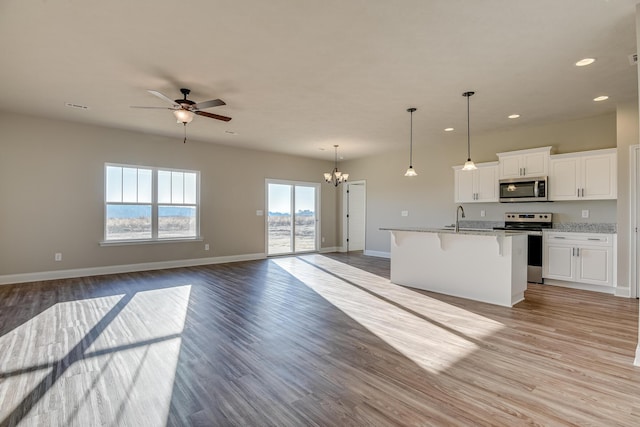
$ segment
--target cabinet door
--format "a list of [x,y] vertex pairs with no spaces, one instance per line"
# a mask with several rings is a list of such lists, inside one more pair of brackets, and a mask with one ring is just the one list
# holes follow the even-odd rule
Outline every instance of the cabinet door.
[[583,283],[612,286],[612,249],[600,247],[580,247],[577,258],[578,263],[576,280]]
[[530,177],[547,176],[548,174],[548,153],[533,153],[531,154],[524,155],[521,163],[522,165],[524,176]]
[[476,170],[476,184],[475,189],[477,196],[475,201],[484,202],[499,202],[498,193],[498,166],[491,166],[489,167],[481,167]]
[[578,193],[579,183],[578,185],[579,163],[579,158],[565,158],[561,159],[552,159],[550,162],[549,180],[548,184],[549,188],[549,200],[576,200],[579,198]]
[[474,184],[475,176],[478,170],[472,171],[465,171],[461,170],[455,170],[455,203],[467,203],[475,201],[474,196],[475,191]]
[[606,155],[583,157],[581,176],[582,180],[582,186],[584,189],[583,199],[613,199],[617,198],[617,180],[616,157],[615,155]]
[[521,160],[522,156],[507,156],[500,158],[499,166],[500,170],[500,178],[516,178],[521,176],[522,169]]
[[561,280],[574,281],[576,276],[574,258],[574,247],[563,245],[554,245],[553,243],[549,243],[544,247],[543,268],[543,277],[548,278]]

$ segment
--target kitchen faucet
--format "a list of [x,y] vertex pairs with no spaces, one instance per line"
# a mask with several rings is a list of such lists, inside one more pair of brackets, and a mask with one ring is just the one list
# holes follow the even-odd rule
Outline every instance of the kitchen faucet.
[[459,213],[461,210],[462,214],[462,218],[465,218],[465,215],[463,207],[460,204],[457,208],[456,212],[455,233],[459,232]]

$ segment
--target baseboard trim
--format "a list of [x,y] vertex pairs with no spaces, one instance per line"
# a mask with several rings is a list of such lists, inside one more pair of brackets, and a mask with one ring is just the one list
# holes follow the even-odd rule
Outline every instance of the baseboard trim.
[[249,254],[191,259],[166,261],[121,265],[61,270],[19,274],[5,275],[0,276],[0,285],[14,284],[41,281],[73,278],[80,277],[103,275],[175,268],[235,262],[257,260],[266,258],[266,254],[262,253]]
[[640,366],[640,342],[637,346],[635,355],[634,366]]
[[593,285],[575,282],[568,282],[550,279],[544,279],[544,284],[549,285],[558,286],[567,288],[583,290],[599,292],[609,294],[615,294],[616,288],[614,287]]
[[622,297],[631,298],[631,289],[628,287],[621,287],[619,286],[615,288],[614,296]]
[[363,255],[370,256],[384,258],[390,259],[392,257],[391,256],[390,252],[375,251],[369,250],[365,250]]
[[333,247],[324,247],[319,250],[319,253],[326,253],[339,252],[343,252],[342,247],[335,246]]

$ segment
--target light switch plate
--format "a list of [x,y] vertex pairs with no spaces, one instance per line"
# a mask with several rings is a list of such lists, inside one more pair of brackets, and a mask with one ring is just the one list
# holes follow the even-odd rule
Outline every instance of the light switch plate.
[[486,215],[486,211],[485,210],[481,210],[480,212],[480,216],[483,217],[487,216]]
[[582,210],[582,218],[589,218],[589,210]]
[[401,216],[406,217],[410,214],[409,213],[407,210],[403,210],[402,212],[401,210]]

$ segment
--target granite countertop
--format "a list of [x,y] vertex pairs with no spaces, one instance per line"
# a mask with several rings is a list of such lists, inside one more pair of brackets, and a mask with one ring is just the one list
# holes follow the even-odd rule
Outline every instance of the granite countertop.
[[450,234],[469,235],[492,236],[501,236],[505,237],[517,235],[523,235],[527,232],[485,229],[478,229],[462,228],[457,232],[452,228],[440,228],[418,227],[387,227],[379,229],[383,231],[397,231],[414,232],[435,233]]
[[569,232],[592,233],[596,233],[617,234],[617,223],[554,223],[553,228],[546,231],[561,232]]

